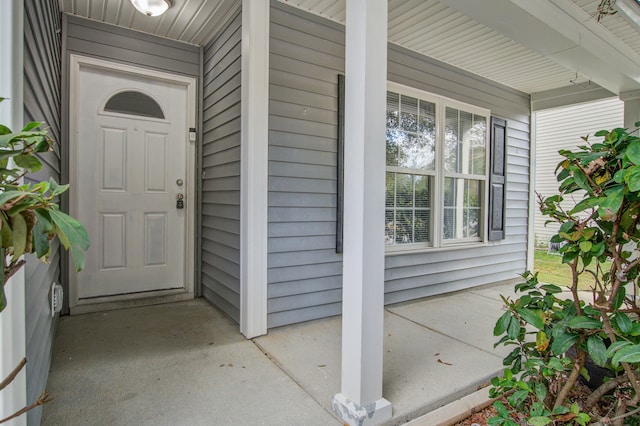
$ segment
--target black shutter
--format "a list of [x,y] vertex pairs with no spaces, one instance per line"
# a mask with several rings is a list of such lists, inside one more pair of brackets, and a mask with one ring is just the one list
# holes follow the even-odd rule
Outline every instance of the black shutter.
[[505,187],[506,179],[506,121],[492,116],[491,121],[490,148],[490,183],[489,200],[490,204],[489,219],[489,234],[488,239],[492,241],[505,239],[505,215],[506,193]]
[[344,210],[344,159],[345,103],[345,75],[338,73],[338,115],[337,154],[337,196],[336,234],[336,253],[343,253],[343,232]]

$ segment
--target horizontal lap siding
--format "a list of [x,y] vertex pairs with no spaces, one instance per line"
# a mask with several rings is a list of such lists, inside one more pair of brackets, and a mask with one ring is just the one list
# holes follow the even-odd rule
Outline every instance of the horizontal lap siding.
[[202,258],[201,282],[203,296],[219,307],[233,319],[239,323],[240,289],[240,118],[241,93],[240,86],[241,64],[241,13],[237,12],[204,50],[203,148],[202,157],[203,178],[202,185],[202,226],[201,230]]
[[[269,174],[269,219],[268,324],[272,327],[341,313],[342,257],[335,253],[336,190],[337,74],[344,70],[344,30],[341,26],[278,3],[271,8]],[[508,119],[506,233],[506,240],[475,248],[386,255],[385,303],[392,303],[514,278],[524,271],[526,262],[529,177],[529,98],[525,94],[390,44],[388,54],[388,80],[492,110],[492,114]]]
[[272,327],[339,314],[341,310],[341,256],[335,253],[337,126],[337,75],[344,71],[344,34],[340,26],[275,4],[271,9],[270,46],[269,161],[269,196],[268,217],[269,221],[268,258],[268,326]]
[[[24,33],[24,121],[43,121],[55,143],[54,151],[40,156],[44,166],[38,173],[26,176],[25,180],[30,183],[47,180],[51,177],[60,182],[61,92],[61,40],[59,32],[61,27],[59,4],[48,0],[25,1]],[[28,256],[25,271],[26,310],[27,402],[33,403],[46,387],[51,357],[52,344],[57,317],[52,319],[49,300],[49,293],[52,282],[60,282],[60,247],[56,240],[52,245],[51,258],[48,264],[41,263],[33,256]],[[40,423],[42,407],[27,412],[27,423],[36,425]]]
[[197,77],[200,69],[200,47],[159,37],[140,32],[70,15],[65,15],[67,50],[72,53],[77,53],[123,63],[157,69],[162,71]]
[[[574,149],[583,142],[580,138],[587,135],[591,135],[590,140],[598,140],[592,135],[599,130],[623,127],[624,103],[616,98],[536,112],[536,164],[535,191],[547,197],[557,193],[559,185],[554,172],[557,165],[563,157],[557,152],[562,149]],[[542,215],[536,207],[534,232],[536,245],[546,247],[550,239],[557,231],[559,227],[552,224],[544,225],[548,217]],[[568,200],[573,197],[576,203],[581,200],[582,193],[564,197]],[[572,204],[569,200],[562,205],[570,209]]]

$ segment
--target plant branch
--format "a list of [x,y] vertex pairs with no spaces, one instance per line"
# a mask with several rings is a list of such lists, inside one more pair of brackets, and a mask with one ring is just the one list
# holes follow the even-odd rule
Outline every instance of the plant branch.
[[25,407],[11,415],[5,418],[0,420],[0,424],[1,424],[18,417],[23,414],[39,406],[41,406],[52,401],[53,399],[47,391],[43,391],[43,392],[34,403],[30,405]]
[[586,358],[586,354],[583,350],[577,349],[577,356],[574,362],[574,365],[572,370],[564,385],[562,387],[556,398],[553,408],[554,410],[562,404],[575,384],[580,375],[581,370],[584,366]]
[[624,383],[628,381],[627,375],[621,375],[605,382],[589,395],[585,402],[584,411],[590,411],[601,398],[609,392]]
[[10,374],[1,382],[0,383],[0,391],[1,391],[9,385],[15,378],[24,367],[25,366],[27,362],[26,358],[23,358]]

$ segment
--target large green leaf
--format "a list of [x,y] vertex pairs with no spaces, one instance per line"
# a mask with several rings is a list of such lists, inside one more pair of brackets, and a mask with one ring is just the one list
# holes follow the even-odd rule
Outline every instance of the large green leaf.
[[28,132],[33,130],[45,124],[44,122],[28,122],[22,130],[22,132]]
[[614,320],[621,332],[626,334],[631,332],[633,328],[633,325],[630,319],[626,314],[622,312],[618,312],[615,316]]
[[640,345],[631,345],[623,348],[616,352],[612,359],[612,363],[615,367],[620,363],[624,362],[629,363],[640,363]]
[[31,197],[35,196],[33,194],[27,193],[23,191],[11,190],[1,193],[0,194],[0,205],[4,205],[17,198],[21,196]]
[[551,346],[552,352],[557,355],[562,355],[566,353],[569,349],[579,341],[580,336],[574,334],[564,333],[559,333],[554,339]]
[[36,209],[35,212],[37,219],[36,223],[34,227],[33,236],[35,251],[37,257],[41,259],[49,254],[50,250],[50,245],[49,234],[53,229],[48,212],[44,209]]
[[85,257],[84,253],[89,247],[89,239],[87,231],[79,221],[64,213],[56,209],[51,209],[49,212],[51,220],[55,228],[57,234],[63,246],[71,251],[72,258],[77,271],[84,269]]
[[532,426],[545,426],[553,422],[554,421],[550,418],[546,416],[535,416],[537,417],[532,417],[527,420],[528,424]]
[[521,316],[524,321],[533,326],[539,330],[544,331],[544,322],[540,316],[539,316],[533,311],[527,308],[516,308],[516,312]]
[[494,336],[498,336],[504,333],[507,329],[510,322],[511,314],[511,312],[507,311],[500,317],[496,323],[496,324],[493,331]]
[[607,350],[602,338],[597,335],[591,335],[587,341],[587,348],[589,355],[596,364],[603,367],[607,364],[607,356],[606,354]]
[[66,185],[59,185],[53,178],[49,178],[49,182],[51,194],[54,197],[58,195],[63,193],[68,190],[69,186],[68,184]]
[[515,340],[518,336],[520,332],[520,328],[521,328],[518,320],[514,317],[510,317],[509,324],[507,330],[507,335],[510,339]]
[[14,133],[0,134],[0,148],[4,148],[12,144],[24,139],[31,138],[35,136],[40,136],[40,137],[48,135],[46,130],[42,130],[40,131],[32,131],[20,132]]
[[18,214],[11,218],[13,246],[13,260],[17,259],[24,254],[27,244],[27,237],[28,233],[27,224],[24,217],[20,214]]
[[573,171],[573,175],[575,183],[582,189],[584,190],[590,194],[592,194],[593,190],[589,184],[589,183],[585,174],[581,169],[575,168]]
[[607,350],[607,354],[606,354],[608,358],[612,357],[615,353],[625,347],[632,345],[632,343],[628,341],[619,341],[612,343]]
[[23,151],[21,150],[0,150],[0,159],[4,159],[14,157],[21,153]]
[[627,158],[636,165],[640,165],[640,145],[638,144],[631,143],[627,148],[626,153]]
[[578,316],[571,319],[568,324],[570,328],[579,329],[597,329],[602,328],[603,324],[599,321],[593,318],[582,316]]
[[14,157],[13,159],[16,165],[31,172],[35,172],[39,171],[42,167],[42,163],[38,158],[33,155],[23,154],[25,155],[19,155]]
[[636,192],[640,191],[640,165],[637,165],[630,168],[627,173],[625,177],[627,181],[630,192]]
[[624,191],[625,189],[623,185],[617,185],[611,188],[610,188],[605,191],[606,198],[600,203],[600,207],[603,208],[608,209],[615,213],[619,210],[624,198]]

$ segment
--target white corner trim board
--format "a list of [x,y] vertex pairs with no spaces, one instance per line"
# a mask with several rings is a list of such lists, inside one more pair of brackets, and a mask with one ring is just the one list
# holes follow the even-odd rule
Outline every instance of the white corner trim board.
[[242,66],[241,131],[241,198],[240,227],[241,231],[240,254],[240,330],[248,339],[267,333],[267,253],[268,153],[269,20],[270,3],[265,1],[242,0]]
[[[23,127],[23,23],[24,7],[23,0],[0,1],[0,87],[2,91],[0,97],[8,98],[0,104],[0,123],[10,126],[14,131]],[[23,267],[9,281],[5,287],[8,305],[0,315],[0,336],[2,336],[2,349],[0,353],[0,381],[8,376],[26,355],[25,271]],[[0,393],[0,419],[11,415],[27,405],[26,370],[23,368],[10,385]],[[26,414],[12,420],[11,425],[26,425]]]

